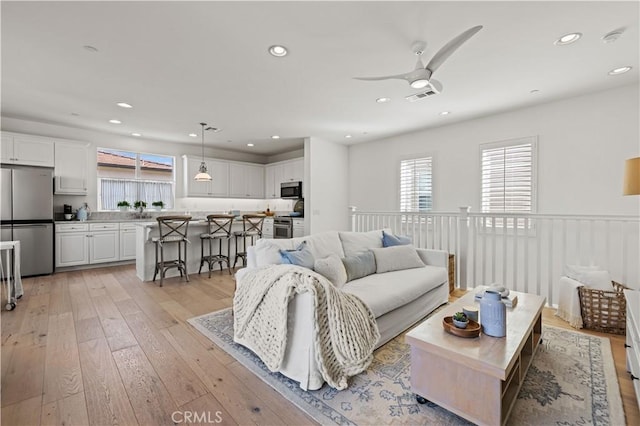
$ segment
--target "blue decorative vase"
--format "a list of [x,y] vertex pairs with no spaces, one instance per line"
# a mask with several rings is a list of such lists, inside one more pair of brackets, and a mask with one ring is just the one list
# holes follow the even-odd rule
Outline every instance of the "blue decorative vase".
[[480,315],[482,330],[484,334],[495,337],[502,337],[506,336],[506,305],[502,302],[500,293],[492,290],[486,290],[480,302]]

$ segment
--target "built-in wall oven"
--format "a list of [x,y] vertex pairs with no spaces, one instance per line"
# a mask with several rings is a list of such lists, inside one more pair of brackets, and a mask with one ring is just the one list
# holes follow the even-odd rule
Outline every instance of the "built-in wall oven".
[[277,216],[274,218],[273,233],[273,238],[278,239],[287,239],[293,237],[293,219],[289,216]]

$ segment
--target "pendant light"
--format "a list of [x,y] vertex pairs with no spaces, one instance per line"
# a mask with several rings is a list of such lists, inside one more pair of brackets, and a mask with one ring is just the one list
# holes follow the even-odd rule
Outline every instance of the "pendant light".
[[206,123],[199,123],[202,127],[202,161],[199,168],[199,172],[194,178],[195,181],[209,181],[213,180],[207,171],[207,167],[204,160],[204,134]]

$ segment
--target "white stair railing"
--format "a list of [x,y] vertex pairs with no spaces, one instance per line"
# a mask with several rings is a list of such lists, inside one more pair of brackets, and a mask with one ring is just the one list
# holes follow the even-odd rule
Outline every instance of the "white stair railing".
[[596,265],[609,271],[613,280],[634,288],[640,288],[640,218],[632,216],[594,215],[504,214],[471,213],[467,206],[456,212],[360,212],[352,208],[352,230],[361,231],[389,228],[396,234],[409,235],[416,247],[446,250],[456,256],[456,285],[463,289],[498,282],[511,289],[545,296],[550,306],[557,303],[557,282],[562,275],[565,264]]

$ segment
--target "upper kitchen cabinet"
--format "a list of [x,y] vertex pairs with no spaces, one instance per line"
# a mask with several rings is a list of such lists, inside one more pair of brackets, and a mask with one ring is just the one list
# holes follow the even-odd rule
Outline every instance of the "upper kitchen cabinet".
[[268,164],[265,167],[265,197],[269,199],[280,198],[280,189],[283,182],[303,181],[304,171],[304,162],[302,158],[298,159]]
[[54,167],[54,144],[52,140],[46,138],[35,136],[3,132],[1,136],[0,158],[0,162],[7,164],[16,164],[37,166]]
[[55,194],[80,195],[86,195],[87,193],[89,154],[89,144],[83,143],[79,143],[56,141],[55,146],[54,184]]
[[304,175],[304,162],[303,158],[293,160],[284,162],[281,163],[283,168],[283,182],[303,181]]
[[229,164],[229,196],[235,198],[264,198],[264,166],[245,163],[235,163],[233,162]]
[[183,155],[184,185],[184,197],[225,197],[229,196],[229,162],[207,158],[204,159],[209,175],[212,177],[212,181],[204,182],[195,181],[194,177],[199,171],[202,158],[188,157]]

